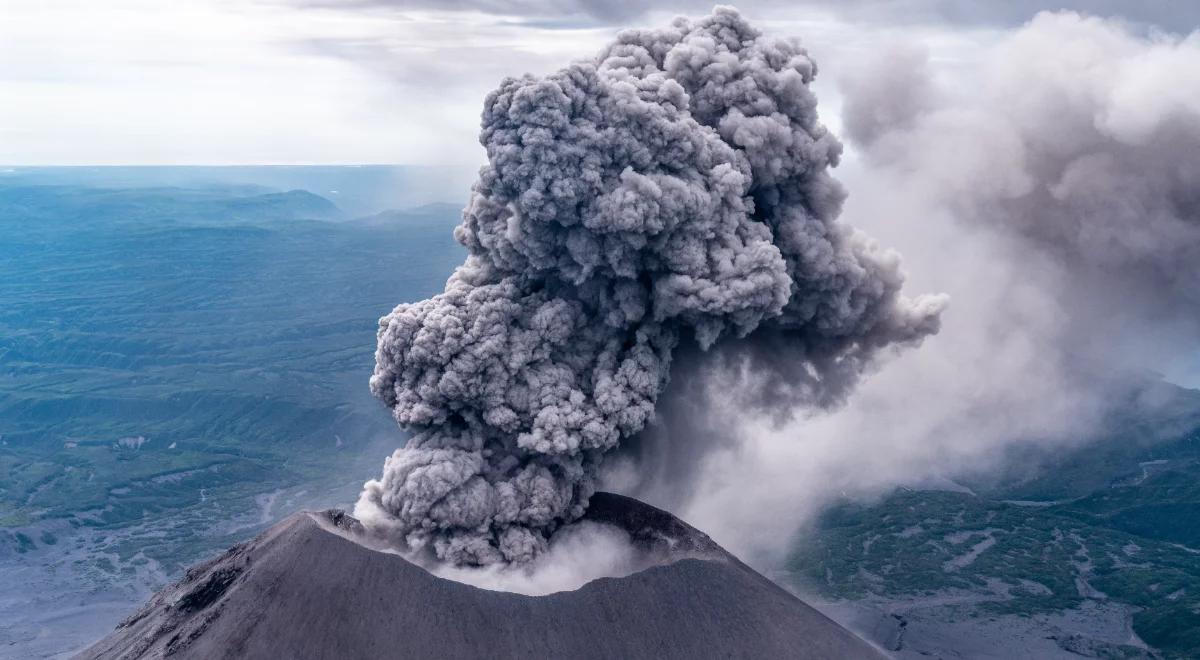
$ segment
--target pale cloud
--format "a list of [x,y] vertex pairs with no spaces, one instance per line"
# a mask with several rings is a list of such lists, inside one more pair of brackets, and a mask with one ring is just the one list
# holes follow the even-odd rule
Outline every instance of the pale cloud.
[[[14,3],[2,9],[6,19],[0,22],[0,82],[6,102],[0,106],[0,161],[20,164],[197,163],[338,160],[339,145],[356,142],[378,145],[380,140],[356,131],[355,117],[374,104],[346,105],[346,97],[370,95],[369,78],[355,68],[326,58],[288,54],[271,45],[292,31],[314,29],[312,19],[301,13],[256,9],[240,10],[219,2],[160,3],[132,1],[110,4],[50,0],[36,3]],[[385,150],[357,148],[360,155],[347,160],[398,160]]]
[[[476,139],[483,98],[504,76],[548,72],[571,60],[591,55],[623,25],[664,25],[675,13],[705,13],[712,2],[677,0],[644,3],[585,0],[458,0],[446,3],[417,0],[180,0],[174,1],[0,0],[0,164],[439,163],[473,170],[484,158]],[[939,66],[951,67],[1032,14],[1037,2],[1002,3],[1004,11],[948,0],[910,0],[900,3],[748,0],[740,4],[748,16],[771,33],[799,36],[823,69],[815,85],[827,123],[837,131],[840,102],[836,78],[843,64],[899,39],[921,41]],[[1171,28],[1197,19],[1186,6],[1111,2],[1095,4],[1095,11],[1118,11]]]
[[1116,17],[1174,32],[1190,32],[1200,24],[1200,4],[1171,0],[1007,0],[1003,2],[981,2],[977,0],[740,0],[734,3],[709,0],[276,0],[311,7],[333,7],[405,11],[427,9],[488,14],[526,22],[563,26],[619,24],[661,14],[704,14],[716,4],[733,4],[746,14],[762,19],[802,16],[814,11],[832,13],[844,20],[862,24],[910,25],[927,24],[967,27],[1017,27],[1041,10],[1075,10],[1103,17]]
[[[84,1],[52,0],[4,6],[0,31],[0,162],[15,164],[334,163],[478,163],[483,157],[475,138],[482,95],[498,81],[502,66],[478,67],[474,63],[537,58],[547,48],[513,49],[513,36],[494,29],[459,38],[476,44],[472,58],[447,57],[450,34],[475,20],[467,15],[454,27],[435,14],[398,17],[347,11],[307,11],[276,5],[242,5],[216,0],[161,3],[132,0],[101,5]],[[335,44],[360,58],[331,57],[313,44]]]

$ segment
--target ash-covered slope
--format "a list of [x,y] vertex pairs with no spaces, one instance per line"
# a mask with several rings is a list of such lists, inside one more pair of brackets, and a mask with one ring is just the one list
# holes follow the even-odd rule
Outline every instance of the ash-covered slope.
[[663,563],[626,577],[597,579],[577,590],[536,597],[486,590],[436,577],[398,555],[377,551],[355,540],[360,528],[354,519],[338,511],[295,514],[254,539],[190,569],[183,580],[164,589],[110,635],[81,654],[80,658],[624,658],[883,658],[866,643],[732,557],[702,533],[665,512],[624,496],[601,493],[594,496],[587,519],[624,528],[643,550],[661,555]]

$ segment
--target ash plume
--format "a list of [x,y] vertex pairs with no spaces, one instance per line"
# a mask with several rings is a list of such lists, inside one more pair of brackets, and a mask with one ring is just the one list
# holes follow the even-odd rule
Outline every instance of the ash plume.
[[1076,323],[1071,342],[1086,334],[1106,334],[1104,351],[1112,350],[1112,337],[1142,333],[1150,322],[1191,325],[1200,295],[1200,146],[1200,32],[1184,37],[1166,34],[1141,35],[1119,22],[1067,13],[1043,13],[991,49],[968,83],[936,81],[925,55],[911,48],[890,51],[844,80],[846,132],[871,162],[925,191],[965,222],[1020,240],[1061,267],[1063,303]]
[[[410,549],[429,552],[454,565],[526,562],[545,550],[551,533],[583,514],[605,455],[645,429],[672,374],[677,346],[692,360],[712,358],[715,373],[736,376],[737,398],[772,408],[837,402],[884,348],[915,344],[938,329],[943,296],[904,298],[898,257],[837,220],[845,192],[827,171],[838,162],[842,145],[818,122],[815,97],[809,89],[817,67],[795,40],[765,38],[730,7],[698,20],[677,19],[664,30],[627,30],[595,57],[543,77],[507,78],[485,101],[480,139],[488,155],[455,236],[470,253],[437,297],[400,305],[381,320],[372,389],[412,438],[386,461],[382,477],[367,483],[354,513],[368,526]],[[688,369],[687,377],[704,378],[704,369]]]
[[[852,191],[842,218],[902,250],[911,284],[948,292],[955,304],[934,343],[888,362],[887,368],[858,387],[846,405],[777,428],[752,415],[734,416],[735,440],[707,455],[690,481],[701,485],[688,494],[652,492],[646,500],[679,513],[746,560],[774,567],[785,561],[795,534],[817,520],[823,506],[847,496],[869,502],[897,487],[945,489],[988,486],[1003,476],[1037,474],[1041,460],[1052,466],[1067,452],[1092,445],[1100,453],[1110,441],[1153,443],[1191,427],[1160,404],[1165,388],[1147,370],[1165,372],[1167,380],[1195,387],[1197,373],[1187,370],[1196,353],[1200,225],[1196,193],[1200,188],[1200,31],[1184,36],[1142,31],[1128,23],[1065,12],[1040,14],[1026,25],[983,40],[971,35],[949,50],[917,35],[891,47],[832,51],[843,101],[842,118],[851,149],[839,173]],[[888,32],[874,37],[875,44],[897,38]]]

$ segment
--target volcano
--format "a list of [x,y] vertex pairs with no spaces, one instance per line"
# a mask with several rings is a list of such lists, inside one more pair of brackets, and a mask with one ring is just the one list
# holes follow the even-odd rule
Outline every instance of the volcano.
[[637,548],[655,559],[653,566],[624,577],[596,579],[575,590],[535,596],[487,590],[440,578],[397,554],[374,549],[357,520],[339,510],[296,513],[250,541],[234,546],[218,557],[190,568],[182,580],[163,589],[107,636],[77,657],[90,659],[181,658],[578,658],[582,659],[743,658],[884,658],[879,651],[739,561],[701,532],[668,513],[629,497],[597,492],[584,519],[624,530]]

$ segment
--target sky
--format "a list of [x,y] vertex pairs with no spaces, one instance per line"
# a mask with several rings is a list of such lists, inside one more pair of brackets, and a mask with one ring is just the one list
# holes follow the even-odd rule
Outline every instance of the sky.
[[[708,2],[604,2],[597,0],[454,0],[441,2],[397,0],[121,0],[0,0],[0,163],[9,165],[401,163],[476,167],[484,158],[476,137],[482,99],[504,76],[548,72],[573,59],[589,56],[622,27],[661,25],[678,13],[698,15],[708,10]],[[1187,33],[1200,24],[1200,3],[1091,1],[1061,3],[930,0],[823,2],[740,2],[741,11],[769,32],[800,37],[824,69],[816,84],[826,124],[839,129],[839,67],[900,39],[921,43],[940,67],[968,66],[979,49],[1021,25],[1041,9],[1084,7],[1099,14],[1120,16],[1143,29]]]

